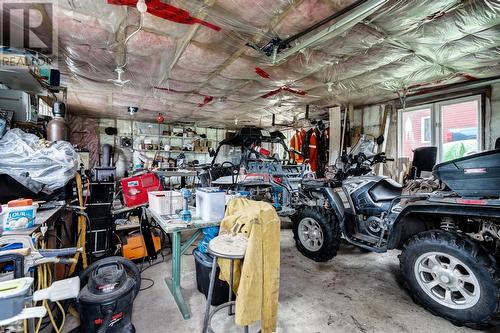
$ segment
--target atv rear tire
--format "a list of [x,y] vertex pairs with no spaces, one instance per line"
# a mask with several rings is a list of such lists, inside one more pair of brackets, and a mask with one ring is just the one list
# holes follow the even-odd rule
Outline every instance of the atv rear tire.
[[419,233],[407,241],[400,256],[400,267],[413,300],[435,315],[443,317],[456,325],[463,325],[477,329],[489,327],[495,321],[500,311],[500,282],[494,257],[490,255],[478,244],[465,236],[454,233],[437,230]]
[[339,224],[336,218],[325,210],[318,208],[307,207],[298,209],[296,214],[292,217],[294,238],[298,249],[304,256],[318,262],[324,262],[333,258],[337,253],[340,243],[341,232]]

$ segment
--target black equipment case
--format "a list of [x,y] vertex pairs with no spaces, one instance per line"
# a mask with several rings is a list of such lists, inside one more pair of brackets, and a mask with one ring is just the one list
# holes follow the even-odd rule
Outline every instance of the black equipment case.
[[500,198],[500,149],[496,149],[464,157],[436,165],[433,170],[434,176],[443,182],[453,191],[461,197],[484,198]]

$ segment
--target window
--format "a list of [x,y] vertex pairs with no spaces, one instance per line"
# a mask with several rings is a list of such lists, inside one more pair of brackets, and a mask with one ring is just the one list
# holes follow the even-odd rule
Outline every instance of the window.
[[46,116],[53,117],[52,111],[52,107],[47,104],[42,98],[38,97],[38,114],[42,116]]
[[400,145],[400,157],[406,157],[411,158],[413,155],[413,150],[419,147],[430,146],[432,141],[432,122],[431,120],[432,110],[431,106],[422,106],[424,107],[409,108],[404,111],[399,113],[400,119],[399,123]]
[[480,151],[482,147],[481,140],[481,124],[480,119],[481,101],[480,96],[474,96],[472,97],[462,98],[409,108],[398,112],[399,157],[406,157],[411,159],[415,148],[427,146],[438,146],[438,160],[442,162],[447,161]]
[[426,116],[421,118],[421,136],[420,136],[422,145],[423,144],[430,143],[432,140],[432,135],[431,118],[430,116]]
[[481,147],[479,139],[479,100],[472,100],[455,103],[442,103],[438,104],[441,115],[441,137],[438,145],[441,151],[441,161],[447,161],[468,155],[479,151]]

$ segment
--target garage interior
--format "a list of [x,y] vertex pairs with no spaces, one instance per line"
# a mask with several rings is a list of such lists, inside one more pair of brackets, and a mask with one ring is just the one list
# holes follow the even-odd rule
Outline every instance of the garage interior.
[[0,4],[0,332],[298,332],[466,332],[498,330],[500,310],[500,1],[494,0],[4,0]]

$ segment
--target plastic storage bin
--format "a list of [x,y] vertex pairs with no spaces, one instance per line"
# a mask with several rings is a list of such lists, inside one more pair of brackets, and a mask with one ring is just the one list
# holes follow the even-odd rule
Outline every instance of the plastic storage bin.
[[[207,297],[208,297],[210,278],[211,271],[214,258],[209,254],[202,253],[197,249],[193,249],[193,256],[195,259],[196,277],[197,285],[197,289]],[[217,266],[217,277],[215,281],[211,305],[216,306],[220,305],[228,301],[229,286],[227,282],[223,281],[218,278],[220,270]]]
[[9,201],[8,205],[2,205],[2,213],[0,213],[0,217],[4,230],[8,231],[20,229],[31,228],[35,225],[36,214],[37,212],[38,204],[33,204],[32,199],[21,199],[17,200]]
[[196,191],[196,215],[201,219],[207,221],[219,221],[223,219],[225,210],[225,193],[224,191],[214,187],[208,187],[204,188],[198,188]]
[[181,193],[176,191],[152,191],[148,192],[149,204],[149,208],[160,215],[172,215],[183,208],[183,198]]
[[13,317],[20,313],[23,309],[26,302],[25,296],[27,295],[33,282],[33,278],[29,277],[24,277],[26,278],[22,278],[0,282],[0,320],[4,320]]
[[140,175],[127,178],[123,178],[120,182],[122,189],[124,202],[127,207],[132,207],[136,206],[141,205],[148,202],[148,192],[153,191],[158,191],[162,190],[161,184],[158,178],[155,174],[151,173],[147,173]]
[[433,170],[433,175],[444,183],[459,196],[466,197],[495,198],[500,198],[500,149],[498,149],[471,155],[436,165]]

